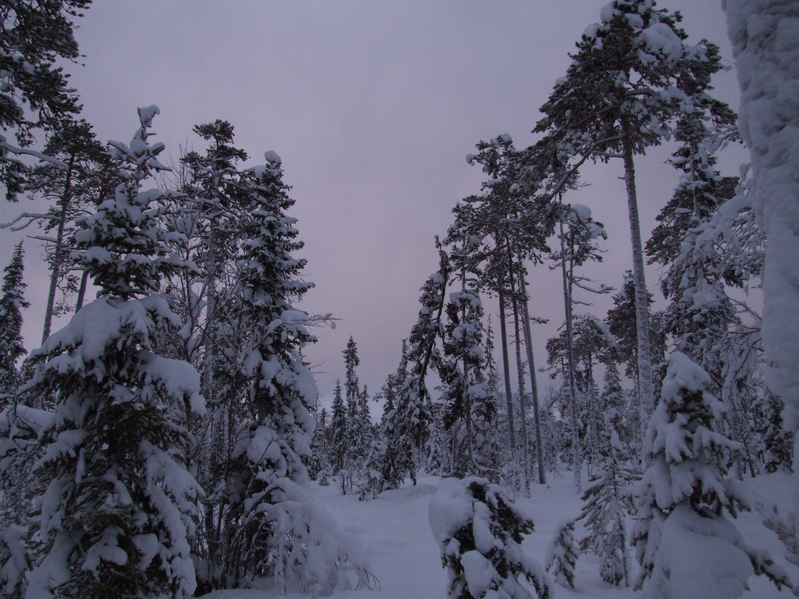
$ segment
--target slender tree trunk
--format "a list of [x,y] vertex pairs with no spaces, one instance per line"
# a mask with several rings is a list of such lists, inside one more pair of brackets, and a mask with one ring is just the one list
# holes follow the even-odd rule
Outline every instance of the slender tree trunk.
[[625,134],[623,141],[624,178],[627,194],[632,250],[635,292],[637,342],[637,353],[642,445],[650,414],[654,409],[654,396],[653,373],[651,356],[650,327],[648,296],[645,279],[643,249],[641,237],[634,166],[633,149],[629,136],[626,132],[627,125],[624,125]]
[[508,350],[507,330],[506,323],[505,296],[500,284],[499,296],[500,318],[500,330],[503,364],[504,381],[508,416],[509,441],[510,449],[510,460],[515,462],[516,445],[513,401],[510,380],[510,368]]
[[526,395],[524,377],[524,365],[521,352],[521,338],[519,310],[515,296],[512,302],[514,319],[514,330],[516,342],[515,349],[517,368],[518,389],[520,402],[521,420],[520,432],[522,440],[522,454],[524,477],[525,495],[530,497],[530,482],[531,478],[529,448],[526,412]]
[[508,257],[511,288],[511,298],[514,321],[515,347],[515,353],[517,368],[517,376],[520,405],[522,448],[525,496],[530,496],[530,482],[531,478],[530,469],[529,444],[527,429],[526,404],[524,374],[524,365],[521,352],[521,344],[520,319],[518,302],[519,298],[515,288],[515,276],[513,270],[512,254],[508,242]]
[[567,265],[565,235],[562,220],[560,226],[561,261],[567,340],[567,373],[569,396],[569,414],[572,430],[571,434],[572,440],[572,458],[575,482],[578,491],[582,490],[582,464],[577,412],[577,391],[574,370],[572,303],[570,279]]
[[83,306],[85,299],[85,294],[87,289],[89,273],[85,269],[82,273],[80,287],[79,285],[78,295],[76,300],[75,311],[79,311]]
[[530,374],[530,379],[534,416],[536,443],[536,457],[538,465],[539,475],[539,484],[546,484],[546,477],[543,456],[539,401],[534,358],[533,351],[530,319],[529,312],[529,299],[526,288],[526,282],[524,277],[520,275],[520,289],[523,300],[522,306],[523,310],[525,343]]
[[72,188],[72,177],[75,159],[73,154],[70,159],[66,170],[64,188],[60,203],[60,213],[56,236],[55,246],[51,270],[50,283],[43,327],[42,345],[50,335],[56,294],[59,278],[64,260],[63,239],[67,213],[71,202]]
[[[467,448],[469,463],[469,472],[473,471],[474,457],[472,415],[472,398],[469,390],[470,386],[470,377],[467,362],[464,356],[463,363],[463,381],[464,395],[465,421]],[[466,289],[466,273],[462,270],[461,277],[461,291],[465,293]],[[467,314],[466,306],[462,307],[461,322],[465,322]]]

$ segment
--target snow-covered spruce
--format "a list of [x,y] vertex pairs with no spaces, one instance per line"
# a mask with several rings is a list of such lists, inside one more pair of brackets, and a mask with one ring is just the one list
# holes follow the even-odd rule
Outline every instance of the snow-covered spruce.
[[575,520],[563,521],[558,527],[556,534],[547,547],[547,554],[545,564],[546,570],[551,573],[557,583],[570,589],[574,589],[574,570],[579,554],[579,549],[574,537]]
[[681,352],[670,355],[668,371],[663,383],[661,400],[649,423],[644,447],[650,463],[637,490],[637,521],[632,534],[641,568],[635,588],[643,588],[647,599],[666,599],[672,597],[699,597],[722,599],[738,597],[747,589],[747,580],[752,573],[766,575],[779,587],[791,585],[786,573],[763,551],[749,547],[727,515],[735,519],[740,509],[749,510],[748,503],[733,479],[726,475],[729,458],[738,454],[741,446],[716,431],[716,423],[724,419],[726,408],[706,391],[710,381],[708,374]]
[[588,534],[580,541],[580,551],[592,551],[600,559],[600,574],[603,580],[610,584],[627,586],[629,582],[629,568],[626,517],[632,505],[629,494],[631,481],[637,480],[638,475],[624,465],[624,456],[627,452],[613,428],[614,420],[606,419],[607,431],[600,446],[600,456],[599,471],[592,478],[582,497],[584,504],[579,520],[583,521]]
[[[533,599],[547,599],[551,597],[550,582],[539,564],[523,552],[520,545],[524,536],[533,531],[533,523],[504,493],[498,485],[494,485],[481,478],[445,479],[430,503],[429,516],[432,533],[440,548],[442,564],[447,570],[449,579],[448,599]],[[519,580],[520,576],[533,585],[536,594],[534,596]]]
[[33,556],[30,550],[30,532],[33,525],[30,510],[26,508],[30,503],[29,477],[33,466],[41,456],[42,450],[38,440],[43,433],[54,426],[54,417],[52,413],[36,409],[20,404],[10,405],[0,412],[0,595],[8,599],[17,599],[24,596],[26,587],[26,576],[32,566]]
[[302,247],[295,222],[286,212],[294,203],[283,180],[280,160],[274,152],[266,152],[267,164],[251,168],[240,189],[245,208],[239,230],[240,253],[237,257],[238,292],[230,311],[228,339],[236,342],[226,349],[234,361],[227,378],[229,402],[241,402],[236,443],[223,496],[224,527],[222,534],[224,562],[211,583],[220,588],[275,586],[279,589],[325,594],[348,582],[344,570],[351,567],[358,572],[358,580],[365,580],[365,558],[355,542],[336,532],[321,508],[305,499],[299,486],[308,479],[303,459],[310,456],[311,439],[315,423],[311,411],[319,394],[312,374],[304,364],[300,352],[305,345],[315,340],[306,327],[308,315],[293,308],[290,302],[300,297],[314,285],[299,278],[306,262],[291,255]]
[[18,363],[21,357],[27,353],[23,345],[21,329],[23,321],[21,310],[30,306],[23,296],[26,286],[22,279],[23,275],[23,249],[21,241],[15,248],[11,261],[4,270],[4,275],[0,305],[0,410],[9,405],[16,404],[17,391],[20,384],[18,369]]
[[403,363],[407,360],[408,368],[399,387],[396,407],[386,418],[385,429],[388,433],[381,465],[381,473],[386,486],[392,488],[399,487],[407,474],[416,483],[416,454],[426,446],[435,427],[430,394],[426,382],[430,369],[439,370],[443,358],[437,344],[444,333],[442,318],[446,301],[446,290],[451,274],[451,267],[448,256],[439,243],[439,269],[429,277],[421,289],[419,314],[408,341],[408,353],[401,358]]
[[44,437],[45,451],[35,468],[38,490],[34,571],[30,574],[27,597],[188,597],[195,591],[195,575],[189,547],[200,489],[182,463],[187,435],[182,420],[187,409],[202,412],[198,373],[189,364],[155,354],[158,336],[181,326],[158,291],[162,277],[186,267],[174,256],[184,237],[168,234],[162,226],[162,216],[169,208],[169,196],[155,189],[145,191],[140,187],[155,171],[163,168],[156,158],[164,146],[148,144],[149,129],[157,107],[139,109],[140,127],[130,145],[110,142],[120,181],[113,197],[102,203],[94,215],[82,219],[77,235],[78,249],[72,259],[88,270],[99,290],[100,298],[78,311],[66,327],[52,336],[32,355],[39,361],[28,392],[58,396],[53,426]]

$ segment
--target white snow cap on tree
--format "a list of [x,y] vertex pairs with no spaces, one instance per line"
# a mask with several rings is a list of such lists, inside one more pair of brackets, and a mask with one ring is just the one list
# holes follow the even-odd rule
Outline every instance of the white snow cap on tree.
[[763,278],[764,305],[763,314],[763,336],[769,370],[767,381],[771,389],[785,401],[787,415],[786,424],[792,431],[799,427],[799,314],[799,279],[797,275],[797,256],[799,252],[799,106],[796,99],[799,94],[799,4],[794,0],[722,0],[728,23],[728,31],[736,62],[736,70],[742,92],[739,126],[743,138],[751,154],[755,203],[762,227],[768,238]]

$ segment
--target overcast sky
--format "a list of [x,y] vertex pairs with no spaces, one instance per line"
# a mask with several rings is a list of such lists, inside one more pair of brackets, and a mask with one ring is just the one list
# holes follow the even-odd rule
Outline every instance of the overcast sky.
[[[323,397],[330,397],[336,377],[343,377],[342,351],[350,335],[357,341],[361,360],[359,378],[375,393],[398,362],[401,342],[417,318],[419,287],[438,264],[433,235],[445,233],[455,202],[478,191],[483,174],[464,159],[478,141],[508,132],[520,148],[535,140],[530,132],[556,79],[564,75],[576,40],[608,0],[457,0],[285,1],[251,0],[97,0],[79,22],[77,37],[84,60],[67,67],[99,139],[129,141],[137,126],[136,107],[156,104],[162,109],[152,128],[174,158],[182,145],[205,149],[191,131],[194,125],[224,118],[236,127],[236,144],[251,154],[250,165],[263,161],[263,151],[274,150],[282,157],[286,182],[293,187],[294,207],[308,265],[306,278],[317,285],[300,307],[311,312],[332,313],[340,320],[335,330],[317,330],[320,342],[308,351]],[[565,200],[587,204],[609,232],[605,263],[590,270],[593,276],[616,287],[631,264],[626,203],[619,164],[587,169],[582,177],[589,186]],[[646,238],[655,224],[654,216],[670,197],[678,176],[663,163],[670,152],[661,148],[638,160],[642,227]],[[564,320],[560,280],[544,266],[531,272],[532,313],[550,319],[550,324],[534,327],[536,365],[545,363],[544,344]],[[732,64],[720,0],[676,0],[658,5],[682,12],[691,41],[707,38],[721,46],[726,64]],[[46,279],[36,243],[28,240],[26,257],[29,309],[24,331],[30,350],[40,341]],[[738,92],[732,71],[717,79],[717,96],[737,108]],[[3,233],[1,264],[6,265],[21,234]],[[0,206],[0,221],[9,221],[24,204]],[[722,163],[734,175],[744,152],[734,152]],[[606,298],[587,310],[603,317],[610,302]],[[651,271],[648,282],[651,291],[657,291],[657,271]],[[497,313],[495,302],[488,300],[487,313]]]

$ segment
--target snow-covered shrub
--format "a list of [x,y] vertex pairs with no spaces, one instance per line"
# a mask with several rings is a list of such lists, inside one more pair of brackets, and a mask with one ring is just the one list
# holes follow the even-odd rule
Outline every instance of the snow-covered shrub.
[[469,478],[464,480],[450,479],[443,481],[439,490],[430,502],[429,516],[432,533],[440,548],[443,567],[447,569],[449,580],[448,599],[532,599],[533,595],[519,580],[520,576],[532,584],[539,599],[547,599],[551,596],[549,580],[538,562],[523,553],[520,545],[524,536],[533,531],[533,522],[504,493],[500,487],[480,478]]
[[791,585],[787,575],[766,553],[749,547],[725,513],[734,518],[740,509],[749,510],[748,503],[733,479],[727,476],[727,466],[741,448],[716,430],[715,423],[724,419],[726,407],[706,391],[710,379],[707,373],[682,353],[675,352],[670,356],[668,371],[663,383],[661,400],[649,423],[644,447],[650,463],[637,492],[638,519],[632,535],[641,567],[636,588],[643,588],[647,598],[694,597],[725,599],[740,596],[747,587],[747,580],[752,573],[767,575],[778,587]]
[[575,521],[566,521],[561,523],[555,536],[549,544],[547,550],[547,555],[545,564],[546,570],[552,574],[559,585],[574,589],[574,570],[579,554],[579,550],[575,541],[574,535]]
[[340,529],[322,505],[311,500],[303,487],[286,478],[281,478],[258,493],[250,495],[251,499],[245,505],[246,512],[241,519],[239,527],[234,531],[226,568],[229,580],[238,585],[257,588],[274,588],[284,594],[288,592],[310,593],[314,596],[328,596],[334,591],[369,586],[371,577],[367,570],[368,562],[364,548],[355,536]]

